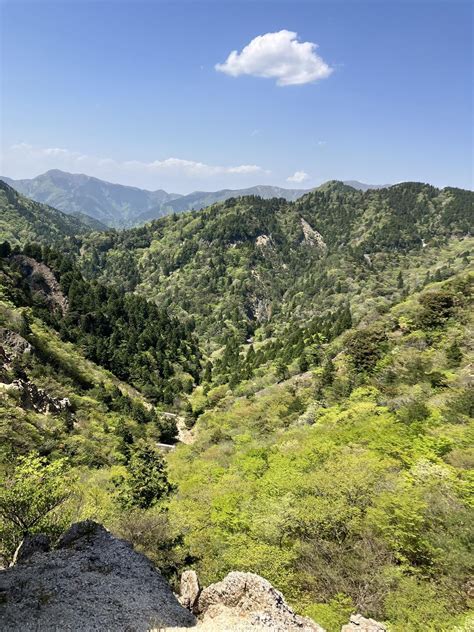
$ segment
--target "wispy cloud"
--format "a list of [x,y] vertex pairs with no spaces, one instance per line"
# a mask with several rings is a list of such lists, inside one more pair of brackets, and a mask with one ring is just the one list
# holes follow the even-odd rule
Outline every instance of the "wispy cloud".
[[231,76],[250,75],[265,78],[274,78],[279,86],[299,85],[313,82],[329,77],[333,70],[316,52],[317,44],[310,42],[299,42],[297,32],[282,30],[278,32],[267,33],[256,37],[239,52],[235,50],[230,53],[225,62],[216,64],[215,69]]
[[287,178],[288,183],[289,182],[296,183],[301,183],[309,179],[309,175],[306,172],[302,171],[297,171],[292,175]]
[[51,148],[36,147],[28,143],[22,142],[11,146],[9,150],[18,156],[22,156],[29,159],[54,159],[56,168],[70,169],[74,168],[81,169],[99,167],[105,167],[125,171],[177,174],[192,177],[208,177],[218,175],[233,175],[270,173],[259,166],[254,164],[244,164],[233,166],[210,165],[202,162],[172,157],[161,160],[156,160],[149,162],[135,160],[121,161],[84,154],[68,149],[55,147]]

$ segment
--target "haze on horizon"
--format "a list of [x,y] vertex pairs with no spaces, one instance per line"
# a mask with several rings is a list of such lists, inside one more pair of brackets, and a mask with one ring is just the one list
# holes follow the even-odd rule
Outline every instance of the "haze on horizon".
[[7,0],[2,3],[2,87],[1,174],[15,179],[32,178],[52,168],[85,174],[116,183],[180,193],[244,188],[262,184],[307,190],[331,179],[381,183],[405,181],[426,181],[438,186],[472,187],[472,57],[464,52],[471,49],[472,6],[468,2],[406,3],[321,3],[289,2],[267,3],[192,3],[14,2]]

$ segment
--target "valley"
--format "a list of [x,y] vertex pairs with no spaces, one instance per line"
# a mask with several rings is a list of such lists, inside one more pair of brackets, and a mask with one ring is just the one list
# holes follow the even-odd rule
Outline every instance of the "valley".
[[[174,586],[183,569],[193,567],[207,586],[234,570],[260,574],[283,593],[297,613],[311,618],[330,632],[340,630],[354,611],[386,623],[393,632],[447,629],[469,625],[469,543],[472,538],[470,496],[472,457],[472,284],[473,278],[472,191],[411,183],[362,191],[335,180],[292,201],[253,195],[231,197],[203,209],[174,213],[129,230],[104,229],[25,197],[1,183],[0,262],[0,372],[1,468],[8,482],[0,507],[7,507],[9,486],[24,484],[25,498],[34,493],[27,483],[47,468],[61,468],[61,485],[68,488],[60,510],[53,509],[30,530],[56,536],[72,522],[89,519],[99,522],[146,554]],[[22,534],[4,516],[0,521],[3,560],[9,562]],[[59,484],[50,471],[52,490]]]

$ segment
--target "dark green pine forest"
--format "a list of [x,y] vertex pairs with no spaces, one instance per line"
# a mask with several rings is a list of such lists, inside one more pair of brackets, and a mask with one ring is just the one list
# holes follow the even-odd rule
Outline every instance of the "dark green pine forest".
[[282,591],[297,611],[313,618],[330,632],[337,631],[354,611],[384,621],[393,632],[472,630],[472,493],[474,393],[472,379],[473,192],[410,182],[362,192],[340,182],[330,182],[293,202],[249,196],[229,199],[201,210],[171,214],[135,229],[108,230],[87,216],[74,217],[32,201],[0,181],[0,468],[4,482],[0,496],[1,557],[7,564],[25,532],[59,534],[66,524],[85,518],[96,519],[146,553],[173,582],[184,567],[196,567],[204,584],[221,579],[229,570],[248,570],[262,575]]

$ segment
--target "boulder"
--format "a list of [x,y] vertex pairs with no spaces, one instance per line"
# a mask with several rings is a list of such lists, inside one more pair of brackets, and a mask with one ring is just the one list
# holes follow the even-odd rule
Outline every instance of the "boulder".
[[265,579],[253,573],[230,572],[223,581],[211,585],[203,590],[200,595],[197,606],[203,625],[209,624],[212,620],[217,627],[223,630],[244,629],[266,630],[274,632],[288,632],[292,631],[309,632],[324,632],[322,628],[309,619],[296,615],[286,603],[282,594],[277,590]]
[[180,595],[179,600],[182,605],[192,612],[197,612],[198,599],[201,591],[197,573],[193,570],[186,570],[181,574],[180,589]]

